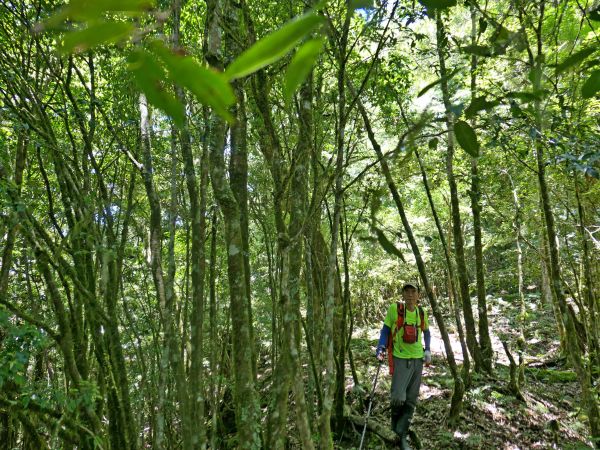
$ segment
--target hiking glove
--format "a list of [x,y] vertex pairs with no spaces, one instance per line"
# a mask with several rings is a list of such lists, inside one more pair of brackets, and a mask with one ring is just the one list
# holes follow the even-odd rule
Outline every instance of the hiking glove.
[[378,346],[376,351],[376,355],[377,359],[381,361],[382,360],[384,359],[386,351],[386,347],[384,346]]
[[430,350],[426,350],[424,353],[424,361],[426,366],[427,366],[431,363],[431,359],[432,359]]

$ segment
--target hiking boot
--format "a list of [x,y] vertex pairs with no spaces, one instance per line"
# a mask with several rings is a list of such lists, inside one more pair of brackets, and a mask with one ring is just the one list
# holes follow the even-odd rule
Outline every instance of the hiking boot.
[[414,410],[414,406],[405,404],[400,413],[400,416],[397,421],[394,430],[400,438],[400,448],[403,450],[411,450],[410,446],[407,439],[408,435],[408,431]]
[[395,410],[393,410],[391,416],[391,429],[394,431],[396,431],[397,424],[401,416],[401,414],[399,410],[397,409]]

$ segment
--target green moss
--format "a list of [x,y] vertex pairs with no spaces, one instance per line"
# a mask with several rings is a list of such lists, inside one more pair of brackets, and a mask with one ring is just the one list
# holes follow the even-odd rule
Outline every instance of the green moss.
[[560,383],[573,382],[577,380],[576,374],[572,371],[568,371],[552,369],[548,369],[526,368],[526,373],[530,374],[534,378],[537,380],[542,380],[546,382],[555,383]]

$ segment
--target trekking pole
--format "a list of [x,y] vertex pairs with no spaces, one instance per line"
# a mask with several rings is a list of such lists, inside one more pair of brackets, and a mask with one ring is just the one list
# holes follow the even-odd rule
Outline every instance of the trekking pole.
[[379,359],[379,362],[377,370],[370,395],[369,405],[368,406],[367,415],[365,419],[365,423],[363,429],[360,443],[359,450],[362,450],[363,446],[364,438],[366,433],[367,425],[371,410],[373,399],[374,392],[377,384],[378,377],[383,361]]

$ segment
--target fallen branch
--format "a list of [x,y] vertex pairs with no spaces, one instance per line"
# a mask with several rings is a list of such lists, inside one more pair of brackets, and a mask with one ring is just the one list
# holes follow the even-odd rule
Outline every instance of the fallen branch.
[[[383,425],[377,421],[372,418],[367,422],[367,429],[371,432],[375,433],[384,440],[389,443],[399,443],[399,438],[397,434],[391,430],[388,425]],[[364,427],[365,421],[365,417],[351,414],[346,418],[351,422],[360,427]]]
[[[393,431],[390,428],[388,424],[384,425],[372,418],[370,418],[367,424],[367,429],[371,432],[375,433],[381,439],[390,444],[399,444],[400,442],[399,436]],[[362,428],[365,424],[365,417],[351,414],[346,417],[350,422]],[[421,441],[413,430],[409,430],[409,436],[413,446],[416,449],[421,449]]]
[[553,359],[540,361],[540,360],[531,361],[527,363],[527,367],[540,369],[545,368],[554,368],[559,366],[563,366],[565,363],[567,358],[563,356],[564,357],[560,357]]

